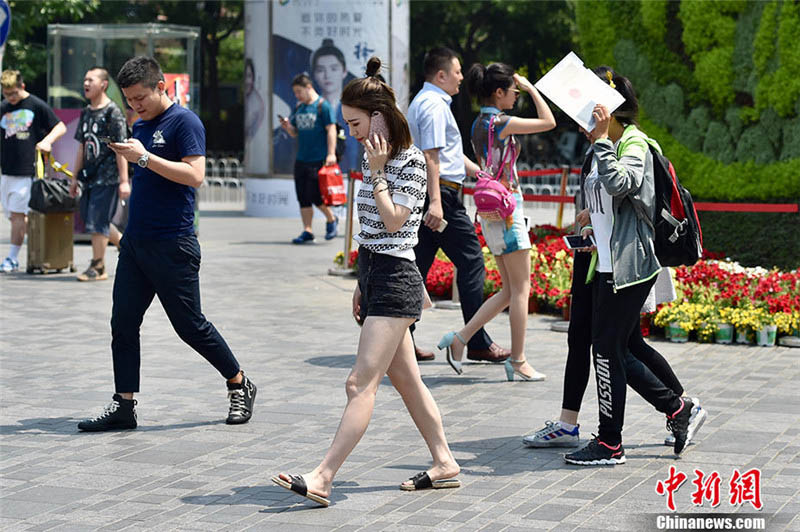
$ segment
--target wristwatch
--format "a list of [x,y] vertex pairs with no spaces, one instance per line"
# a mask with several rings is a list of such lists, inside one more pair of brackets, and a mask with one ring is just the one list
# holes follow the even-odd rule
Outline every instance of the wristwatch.
[[137,161],[138,166],[142,168],[146,168],[148,164],[149,160],[149,153],[145,152]]

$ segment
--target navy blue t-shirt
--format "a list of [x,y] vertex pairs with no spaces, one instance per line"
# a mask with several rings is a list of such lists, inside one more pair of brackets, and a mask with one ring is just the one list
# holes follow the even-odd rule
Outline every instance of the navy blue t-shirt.
[[[195,191],[192,187],[174,182],[146,168],[136,165],[129,205],[129,219],[125,234],[135,238],[158,240],[165,240],[193,234]],[[172,103],[161,115],[149,121],[139,120],[134,123],[132,136],[140,141],[148,152],[170,161],[179,161],[188,156],[205,154],[206,143],[204,126],[198,116],[189,110]]]

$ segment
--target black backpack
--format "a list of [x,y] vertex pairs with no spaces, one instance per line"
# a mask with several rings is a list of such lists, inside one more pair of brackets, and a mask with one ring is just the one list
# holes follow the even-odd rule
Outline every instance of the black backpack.
[[655,198],[655,223],[637,209],[638,213],[654,231],[654,244],[656,256],[662,266],[694,265],[701,257],[703,252],[701,227],[691,194],[680,183],[671,162],[650,144],[649,148],[653,158]]

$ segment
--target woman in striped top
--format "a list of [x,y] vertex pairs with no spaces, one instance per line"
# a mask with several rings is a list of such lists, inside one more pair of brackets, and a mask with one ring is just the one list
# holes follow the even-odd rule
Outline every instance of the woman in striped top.
[[413,144],[407,121],[397,106],[393,90],[377,76],[382,62],[373,56],[367,64],[367,77],[351,81],[343,91],[341,100],[343,116],[352,136],[364,145],[363,182],[357,201],[361,232],[355,237],[359,244],[359,280],[353,296],[352,312],[356,321],[362,326],[356,361],[346,382],[347,404],[334,440],[322,462],[310,473],[303,475],[282,474],[272,478],[274,482],[327,507],[334,476],[365,432],[372,414],[378,386],[383,376],[387,375],[399,393],[432,454],[433,466],[400,485],[405,490],[452,488],[461,486],[454,477],[461,471],[447,444],[438,407],[420,376],[409,328],[421,315],[424,296],[424,284],[416,265],[414,252],[426,191],[426,164],[422,153]]

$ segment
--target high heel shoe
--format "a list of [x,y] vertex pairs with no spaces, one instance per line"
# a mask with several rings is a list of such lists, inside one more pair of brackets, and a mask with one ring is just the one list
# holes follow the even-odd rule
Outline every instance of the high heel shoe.
[[439,342],[437,347],[441,350],[446,348],[446,359],[448,363],[459,376],[463,373],[462,362],[454,359],[452,355],[452,345],[456,337],[465,347],[467,343],[457,331],[453,331],[445,334]]
[[[516,369],[512,363],[510,358],[504,362],[507,379],[509,381],[513,381],[516,373],[523,381],[542,381],[546,379],[546,375],[533,370],[532,375],[527,375]],[[525,362],[523,359],[520,364],[520,365]]]

